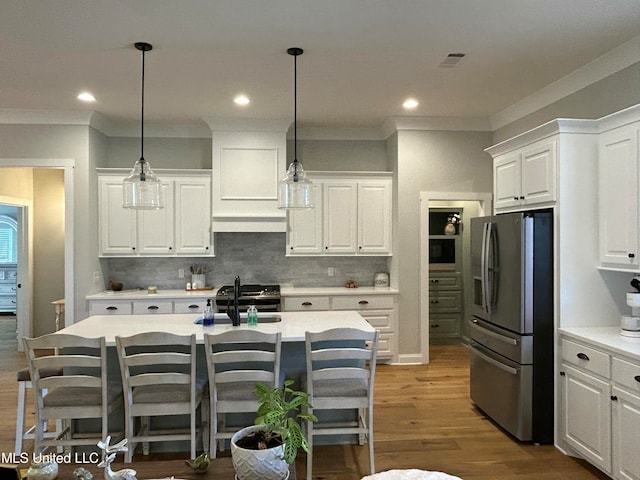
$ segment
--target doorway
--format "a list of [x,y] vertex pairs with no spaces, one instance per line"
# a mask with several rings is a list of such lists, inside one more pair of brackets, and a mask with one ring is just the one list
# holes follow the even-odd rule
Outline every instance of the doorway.
[[[491,211],[492,193],[456,192],[420,192],[420,306],[421,354],[423,363],[429,363],[429,346],[431,342],[430,331],[445,327],[458,333],[439,336],[438,343],[443,343],[455,341],[464,342],[466,337],[464,310],[471,301],[469,288],[464,288],[471,283],[468,261],[470,238],[465,225],[469,223],[470,218],[487,214]],[[443,236],[435,235],[437,240],[448,240],[458,233],[456,262],[443,265],[430,264],[430,233],[429,229],[430,211],[438,215],[445,215],[445,219],[456,213],[462,214],[457,221],[453,220],[455,230],[448,229],[449,235],[445,235],[443,226]],[[439,300],[430,293],[431,280],[438,281],[438,285],[447,284],[451,285],[445,288],[441,304],[434,304],[445,306],[457,302],[459,297],[460,306],[459,311],[445,311],[434,314],[435,326],[431,327],[430,307]]]
[[[2,179],[0,183],[0,202],[18,207],[18,249],[16,286],[17,290],[17,350],[22,351],[22,337],[40,335],[55,330],[56,311],[51,301],[64,300],[70,308],[65,308],[64,326],[73,323],[74,319],[74,280],[73,195],[74,161],[69,159],[0,159],[2,166]],[[37,206],[40,213],[35,212]]]

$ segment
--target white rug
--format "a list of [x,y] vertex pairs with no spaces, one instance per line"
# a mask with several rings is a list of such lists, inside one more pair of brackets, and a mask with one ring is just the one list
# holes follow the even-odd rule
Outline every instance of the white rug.
[[360,480],[463,480],[458,477],[441,472],[419,470],[417,469],[409,469],[407,470],[391,470],[364,477]]

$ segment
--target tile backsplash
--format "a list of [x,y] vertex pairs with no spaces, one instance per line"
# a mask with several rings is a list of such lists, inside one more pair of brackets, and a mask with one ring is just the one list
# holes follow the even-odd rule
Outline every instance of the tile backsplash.
[[[124,283],[126,289],[156,285],[161,289],[184,289],[187,282],[191,281],[190,266],[194,265],[203,266],[206,270],[207,285],[218,286],[225,284],[232,284],[236,275],[240,276],[242,283],[274,283],[297,287],[325,287],[342,286],[348,280],[353,280],[364,286],[373,285],[374,273],[388,271],[388,257],[358,257],[354,256],[342,257],[285,257],[285,233],[215,233],[215,258],[122,258],[104,259],[104,269],[106,286],[112,280]],[[185,269],[185,278],[178,278],[178,269]],[[334,268],[334,276],[329,278],[327,271],[330,266]]]

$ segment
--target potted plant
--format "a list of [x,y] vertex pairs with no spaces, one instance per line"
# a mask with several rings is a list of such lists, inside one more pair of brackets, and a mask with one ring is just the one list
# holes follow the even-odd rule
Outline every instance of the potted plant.
[[256,424],[236,432],[231,440],[231,450],[233,463],[238,480],[282,480],[288,478],[290,465],[295,461],[299,447],[308,452],[309,446],[298,421],[317,421],[315,415],[304,413],[301,409],[310,406],[307,392],[292,390],[293,380],[285,380],[283,387],[270,388],[260,382],[256,386],[256,394],[260,403],[257,413]]

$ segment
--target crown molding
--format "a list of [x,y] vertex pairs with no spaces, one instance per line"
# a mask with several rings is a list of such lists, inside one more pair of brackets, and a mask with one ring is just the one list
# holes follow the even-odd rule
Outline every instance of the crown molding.
[[230,132],[243,131],[278,132],[286,132],[293,121],[289,119],[267,119],[245,118],[219,117],[203,117],[203,121],[209,126],[210,130],[209,135],[213,131],[226,131]]
[[640,34],[625,43],[608,52],[529,96],[495,114],[490,117],[492,132],[539,110],[619,71],[640,61]]
[[[367,140],[384,140],[385,138],[380,127],[310,127],[302,128],[298,127],[297,138],[305,140],[346,140],[350,141]],[[293,133],[290,129],[287,139],[293,139]]]
[[386,120],[381,128],[385,139],[397,131],[407,130],[428,131],[474,131],[491,132],[491,126],[488,118],[480,117],[431,117],[409,116],[393,116]]

